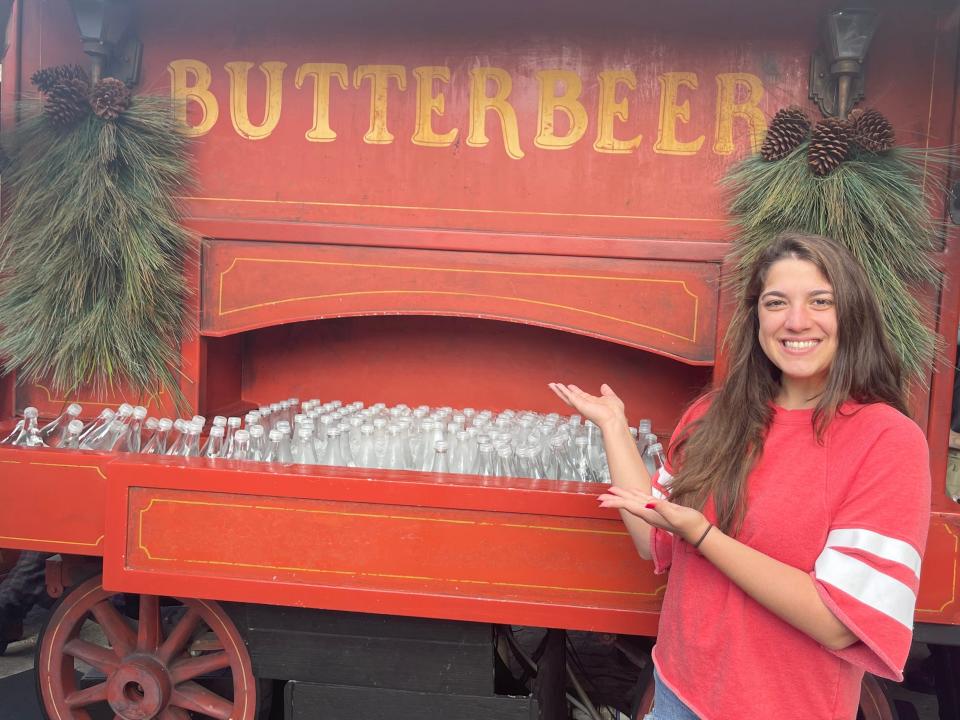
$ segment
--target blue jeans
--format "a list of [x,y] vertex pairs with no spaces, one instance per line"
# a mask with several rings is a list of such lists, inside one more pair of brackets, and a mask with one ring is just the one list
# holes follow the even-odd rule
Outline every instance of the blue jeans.
[[651,712],[645,716],[644,720],[700,720],[664,683],[654,670],[655,690],[654,706]]

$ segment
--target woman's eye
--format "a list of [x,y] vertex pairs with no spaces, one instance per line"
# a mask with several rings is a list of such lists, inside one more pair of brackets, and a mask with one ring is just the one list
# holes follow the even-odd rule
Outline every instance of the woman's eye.
[[817,307],[825,308],[827,307],[831,307],[834,303],[833,299],[829,298],[815,298],[812,303]]
[[784,300],[768,300],[763,303],[763,307],[767,309],[775,309],[785,305]]

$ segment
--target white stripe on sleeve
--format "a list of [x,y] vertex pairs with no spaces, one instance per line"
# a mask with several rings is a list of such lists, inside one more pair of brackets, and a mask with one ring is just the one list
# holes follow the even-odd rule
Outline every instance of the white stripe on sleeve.
[[911,588],[860,560],[826,547],[816,561],[814,571],[817,579],[846,593],[866,605],[884,614],[912,630],[915,602],[916,598]]
[[919,580],[921,565],[921,556],[909,543],[865,529],[852,529],[831,529],[826,541],[826,547],[836,547],[862,550],[890,561],[899,563],[912,571]]

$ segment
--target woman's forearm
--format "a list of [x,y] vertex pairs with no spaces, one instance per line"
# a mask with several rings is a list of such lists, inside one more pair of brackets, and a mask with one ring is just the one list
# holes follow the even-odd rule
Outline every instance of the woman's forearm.
[[712,528],[699,547],[700,552],[745,593],[780,618],[826,647],[837,651],[856,642],[856,636],[844,626],[822,601],[811,578],[806,572],[774,559]]
[[[613,485],[621,488],[634,489],[650,494],[652,482],[626,422],[622,420],[602,428],[605,451]],[[650,559],[650,525],[642,519],[622,508],[620,514],[638,552],[645,559]]]

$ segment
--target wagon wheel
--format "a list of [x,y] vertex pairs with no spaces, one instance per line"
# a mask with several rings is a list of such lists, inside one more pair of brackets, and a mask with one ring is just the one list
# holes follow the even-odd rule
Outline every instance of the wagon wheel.
[[861,687],[860,705],[858,719],[867,720],[899,720],[899,716],[885,689],[884,685],[874,676],[868,673],[864,675]]
[[[47,717],[62,720],[91,720],[91,712],[110,707],[116,720],[188,720],[211,717],[220,720],[254,720],[257,710],[257,692],[249,654],[232,621],[215,602],[177,598],[173,615],[166,605],[162,615],[158,596],[139,596],[139,610],[137,619],[126,618],[111,601],[118,594],[103,590],[100,576],[87,580],[63,597],[47,622],[37,646],[36,661],[38,693]],[[220,693],[202,686],[197,680],[214,672],[223,677],[229,691]],[[105,677],[86,688],[80,687],[77,670],[89,665]],[[165,626],[163,616],[172,621]]]

